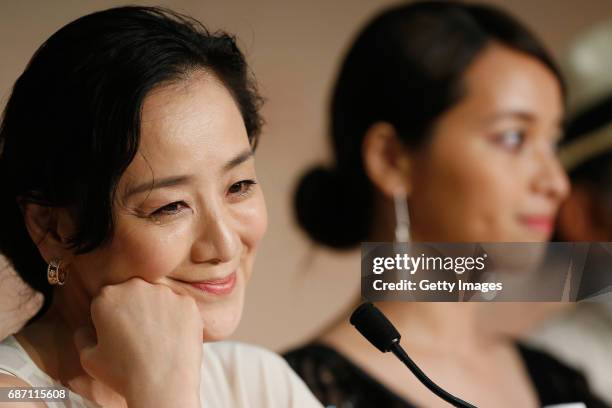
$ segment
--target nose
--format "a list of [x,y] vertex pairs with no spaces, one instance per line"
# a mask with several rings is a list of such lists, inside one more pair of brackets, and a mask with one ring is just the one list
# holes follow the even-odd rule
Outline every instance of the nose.
[[558,204],[568,195],[570,187],[568,177],[559,160],[555,152],[551,148],[546,148],[548,150],[539,155],[538,163],[539,163],[538,171],[535,178],[534,189],[537,193],[545,196],[550,200]]
[[191,252],[192,261],[196,263],[203,263],[218,264],[228,262],[235,258],[240,246],[239,247],[240,240],[238,234],[232,226],[232,218],[221,209],[214,211],[210,210],[201,215],[201,219],[197,226],[196,238],[192,245]]

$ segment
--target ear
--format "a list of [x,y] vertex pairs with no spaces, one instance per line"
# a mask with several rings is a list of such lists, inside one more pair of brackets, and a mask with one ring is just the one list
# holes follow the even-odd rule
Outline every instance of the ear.
[[49,262],[54,258],[60,258],[65,263],[70,262],[73,255],[69,245],[69,238],[74,230],[73,223],[66,209],[49,207],[32,203],[24,203],[22,206],[24,221],[29,234],[45,261]]
[[583,186],[578,185],[573,187],[568,197],[562,206],[559,213],[558,222],[561,238],[568,241],[607,241],[609,237],[604,224],[600,222],[598,207],[591,191],[587,188]]
[[365,171],[371,181],[383,194],[389,198],[393,198],[397,193],[410,195],[411,189],[410,176],[411,178],[411,160],[407,149],[404,144],[400,141],[395,128],[390,124],[386,122],[377,122],[370,127],[365,135],[362,147],[362,154]]

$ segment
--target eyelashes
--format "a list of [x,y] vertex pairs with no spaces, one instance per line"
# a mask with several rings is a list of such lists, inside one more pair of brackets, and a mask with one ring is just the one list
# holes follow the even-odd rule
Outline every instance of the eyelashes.
[[[494,135],[492,139],[493,144],[494,144],[503,150],[509,153],[519,153],[526,145],[529,139],[528,132],[522,129],[511,129],[506,131],[500,132]],[[547,139],[547,146],[553,154],[557,155],[562,136],[562,134]]]
[[493,138],[493,142],[500,147],[505,150],[509,152],[518,152],[524,144],[526,136],[524,131],[516,129],[500,132]]
[[254,186],[257,182],[253,179],[249,179],[247,180],[243,180],[233,184],[228,190],[228,193],[232,194],[236,194],[240,197],[245,197],[251,193]]
[[159,208],[149,215],[153,218],[159,218],[166,215],[175,215],[182,211],[188,205],[183,201],[176,201]]
[[[242,180],[231,185],[227,191],[228,198],[231,203],[238,202],[246,198],[252,194],[254,186],[258,183],[253,179],[248,179],[246,180]],[[149,214],[149,218],[150,218],[156,221],[160,221],[165,218],[175,217],[179,215],[184,211],[189,209],[189,205],[184,201],[180,200],[178,201],[172,202],[161,207]]]

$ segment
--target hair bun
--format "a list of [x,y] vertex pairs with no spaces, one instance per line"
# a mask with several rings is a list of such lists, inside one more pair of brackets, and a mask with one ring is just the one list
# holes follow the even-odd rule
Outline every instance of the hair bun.
[[307,171],[298,184],[294,199],[294,206],[299,226],[316,242],[336,249],[347,249],[353,247],[366,239],[369,231],[371,215],[371,195],[369,189],[363,187],[369,184],[335,170],[330,170],[320,166]]

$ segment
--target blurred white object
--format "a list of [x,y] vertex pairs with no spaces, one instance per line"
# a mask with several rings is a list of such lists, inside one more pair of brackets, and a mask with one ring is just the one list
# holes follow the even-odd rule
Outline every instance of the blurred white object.
[[608,22],[598,25],[581,34],[573,41],[568,49],[565,57],[561,63],[561,68],[566,78],[569,90],[568,101],[570,113],[574,113],[589,106],[610,95],[612,90],[612,23]]
[[[561,67],[568,86],[568,113],[570,118],[612,97],[612,21],[596,26],[578,36],[569,47],[565,57],[561,62]],[[573,142],[563,147],[559,155],[564,166],[568,172],[604,151],[612,151],[612,119],[609,124],[598,129],[589,134],[582,135]]]
[[545,406],[542,408],[587,408],[585,404],[581,402],[577,402],[579,403],[569,403],[550,405]]
[[38,312],[43,302],[43,295],[32,290],[17,274],[6,260],[5,258],[0,255],[0,341],[6,337],[19,331],[28,320]]

